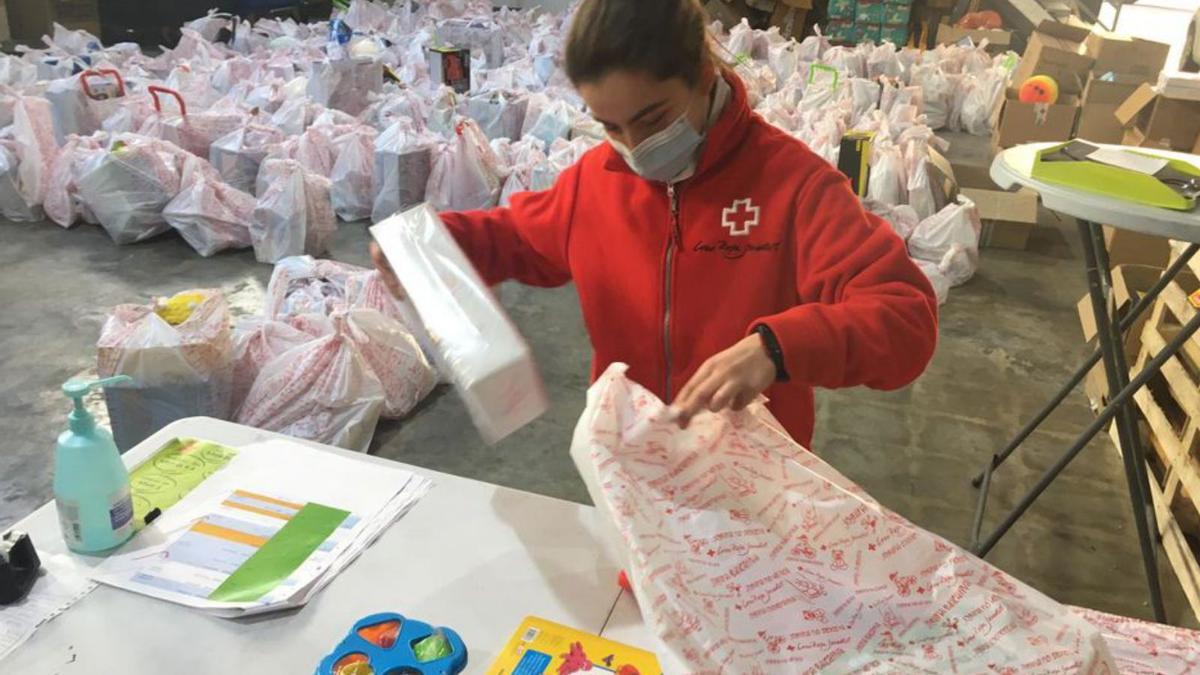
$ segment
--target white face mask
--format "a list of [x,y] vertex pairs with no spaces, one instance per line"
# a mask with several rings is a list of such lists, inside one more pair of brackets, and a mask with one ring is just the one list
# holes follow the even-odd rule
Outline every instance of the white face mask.
[[687,118],[688,111],[686,109],[681,116],[664,129],[645,139],[631,150],[621,143],[610,138],[610,143],[635,173],[648,180],[667,183],[685,171],[696,160],[696,152],[704,140],[704,136],[697,131]]

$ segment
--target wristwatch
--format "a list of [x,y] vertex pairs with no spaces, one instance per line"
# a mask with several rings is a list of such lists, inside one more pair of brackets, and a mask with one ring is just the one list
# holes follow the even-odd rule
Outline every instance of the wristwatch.
[[776,370],[776,382],[787,382],[791,379],[786,370],[785,365],[784,356],[777,338],[771,328],[765,324],[757,324],[754,328],[754,332],[758,334],[761,338],[767,353],[774,365]]

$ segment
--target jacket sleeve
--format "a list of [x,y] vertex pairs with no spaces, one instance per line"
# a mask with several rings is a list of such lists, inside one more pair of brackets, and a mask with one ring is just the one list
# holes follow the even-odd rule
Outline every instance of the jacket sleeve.
[[909,257],[904,243],[886,222],[865,210],[844,176],[832,170],[822,170],[808,182],[799,199],[795,235],[798,306],[755,322],[765,324],[777,335],[790,381],[829,388],[863,385],[878,389],[897,389],[909,383],[923,372],[935,349],[937,337],[937,301],[929,281]]
[[548,287],[561,286],[572,279],[566,254],[579,179],[579,165],[575,164],[562,173],[552,188],[544,191],[512,194],[510,207],[483,211],[445,212],[441,216],[448,229],[488,285],[512,279],[531,286]]

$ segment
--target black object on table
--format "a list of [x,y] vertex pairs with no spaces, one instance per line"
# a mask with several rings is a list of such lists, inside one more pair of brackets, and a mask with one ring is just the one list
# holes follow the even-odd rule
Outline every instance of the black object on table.
[[[1122,316],[1112,316],[1109,311],[1112,283],[1109,260],[1100,225],[1079,219],[1078,226],[1087,268],[1088,287],[1099,340],[1099,350],[1093,353],[1043,409],[1038,412],[999,453],[994,454],[984,469],[971,483],[980,490],[972,527],[971,550],[983,558],[1050,484],[1109,422],[1115,420],[1133,512],[1155,619],[1161,623],[1165,618],[1157,562],[1157,545],[1160,539],[1146,469],[1146,457],[1138,428],[1134,394],[1148,383],[1200,328],[1200,313],[1193,317],[1131,380],[1124,350],[1123,334],[1193,258],[1200,246],[1193,243],[1165,270],[1157,283]],[[992,532],[981,540],[982,523],[994,471],[1015,451],[1068,396],[1098,362],[1103,362],[1111,399],[1096,418]]]
[[0,605],[9,605],[21,600],[31,589],[38,575],[40,567],[40,560],[29,536],[25,533],[13,530],[6,533],[0,539]]

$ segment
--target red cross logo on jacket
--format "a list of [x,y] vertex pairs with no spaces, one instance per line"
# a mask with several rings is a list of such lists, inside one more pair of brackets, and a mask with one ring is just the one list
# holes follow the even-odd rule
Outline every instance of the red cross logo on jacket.
[[751,199],[744,199],[734,200],[733,205],[722,210],[722,225],[729,230],[732,236],[748,236],[752,227],[757,226],[759,222],[760,207],[753,205]]

